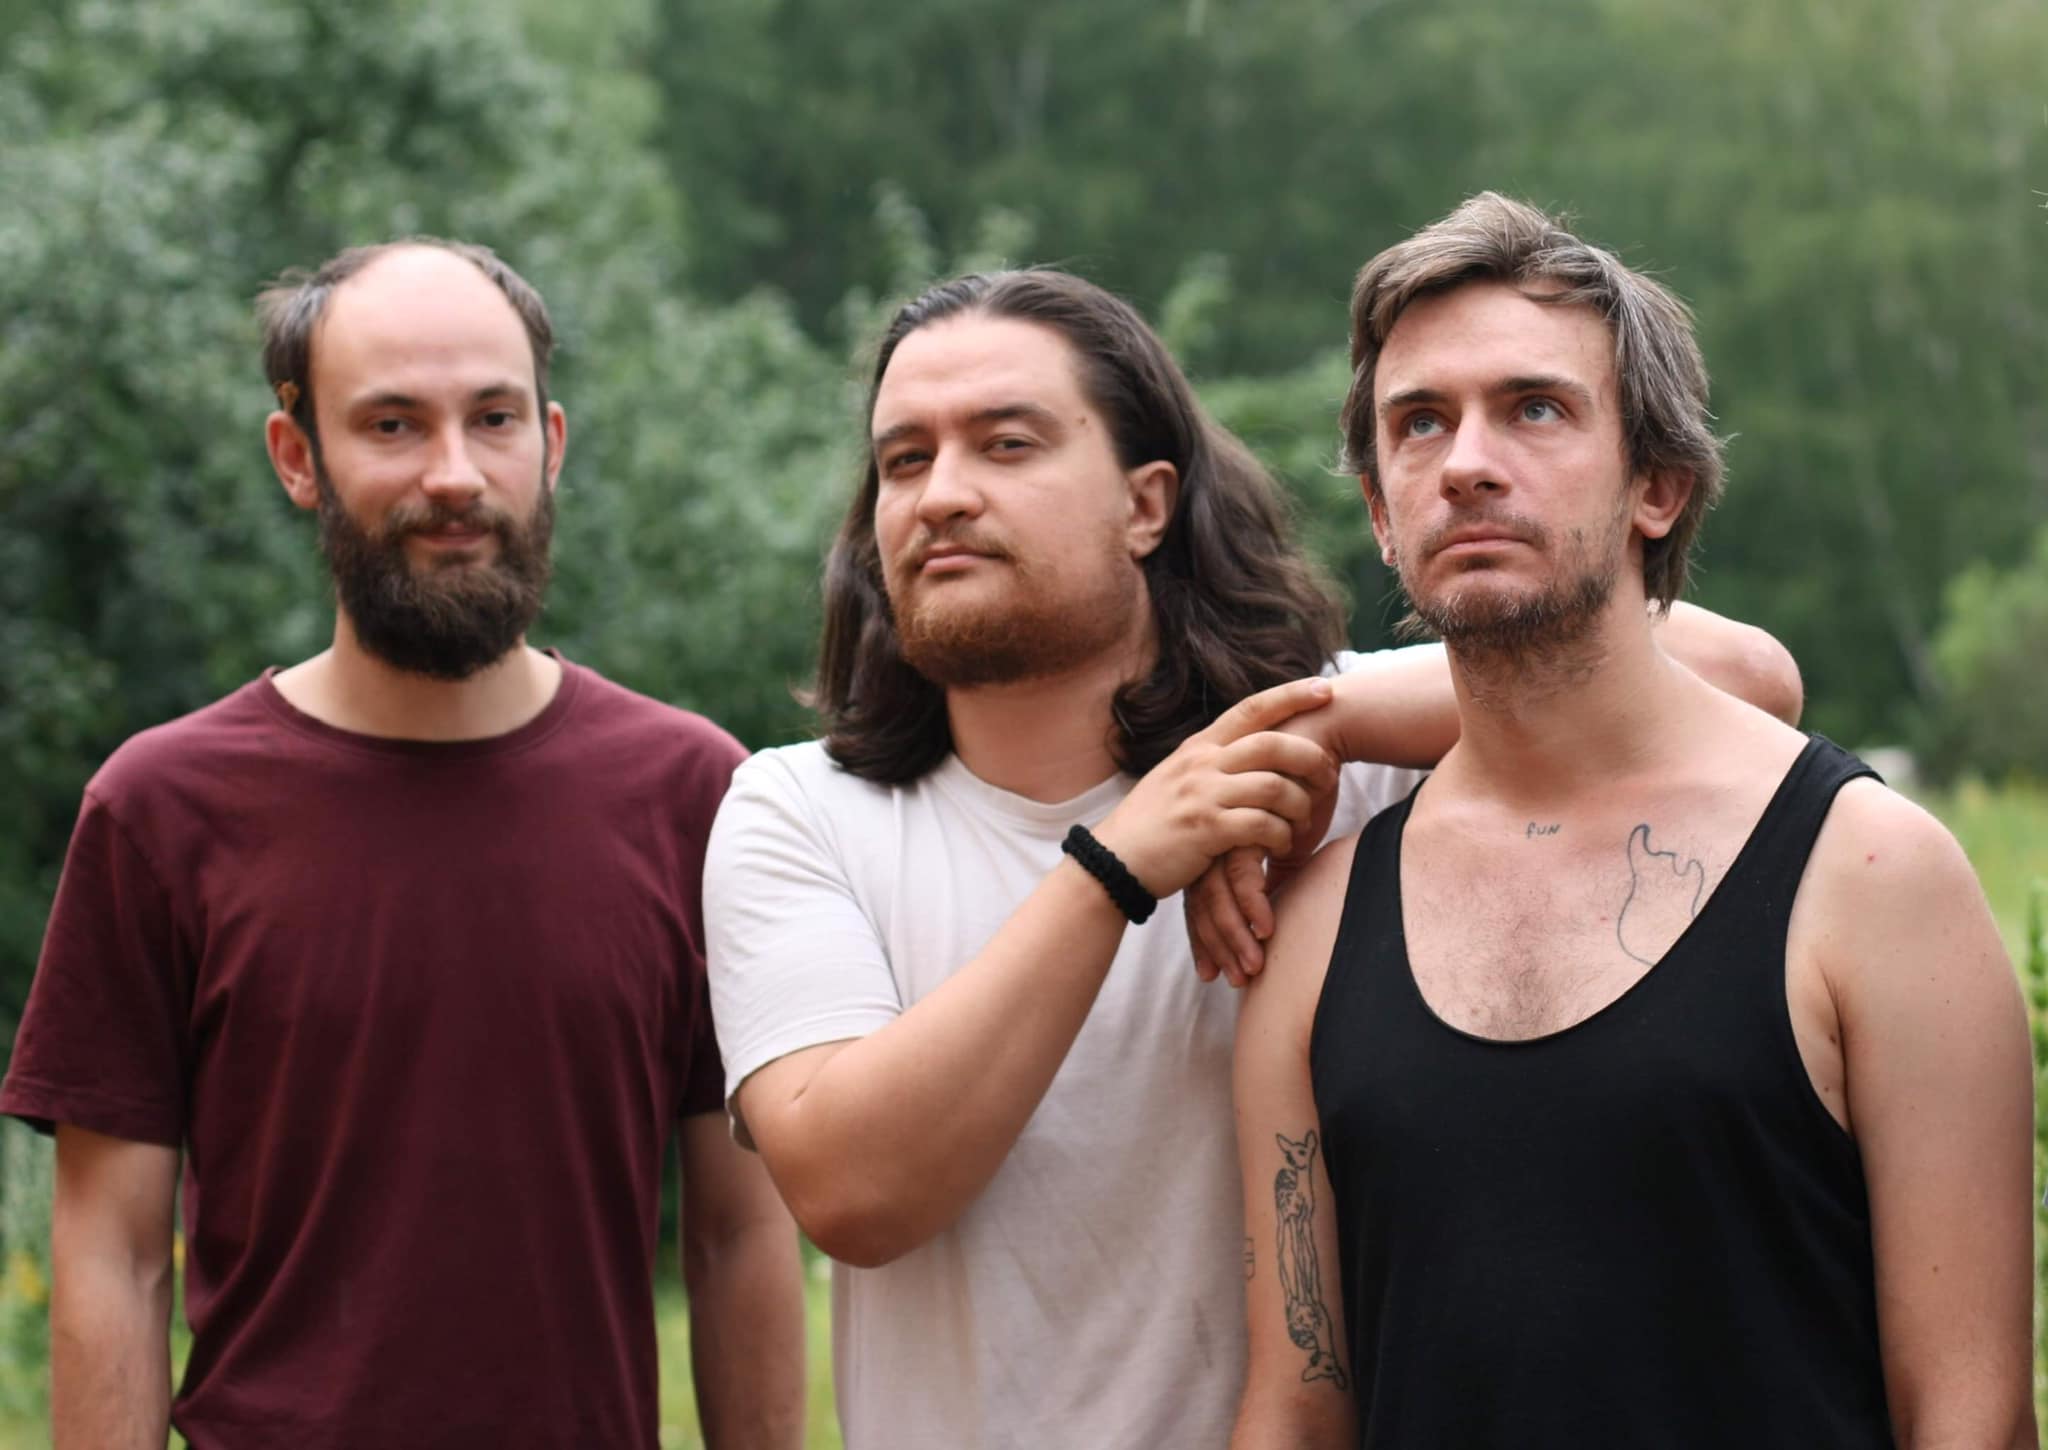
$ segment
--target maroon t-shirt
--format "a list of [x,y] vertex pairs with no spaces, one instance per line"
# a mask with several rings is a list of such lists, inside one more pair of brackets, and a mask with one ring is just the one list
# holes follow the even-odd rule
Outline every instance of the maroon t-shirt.
[[557,696],[535,720],[504,737],[465,743],[392,742],[331,729],[292,708],[266,676],[215,705],[127,742],[89,783],[0,1103],[6,1114],[185,1149],[186,1300],[194,1346],[172,1419],[197,1450],[225,1447],[653,1447],[657,1439],[657,1371],[651,1288],[662,1159],[677,1115],[719,1109],[723,1087],[704,986],[700,869],[714,811],[743,750],[717,727],[566,664]]

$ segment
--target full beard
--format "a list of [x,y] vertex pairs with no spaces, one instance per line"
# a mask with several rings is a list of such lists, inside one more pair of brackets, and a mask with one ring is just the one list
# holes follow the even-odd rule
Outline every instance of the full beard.
[[[1468,669],[1505,678],[1543,674],[1575,677],[1586,673],[1597,655],[1597,626],[1613,595],[1625,551],[1617,545],[1625,535],[1625,507],[1611,520],[1610,537],[1594,540],[1585,529],[1572,529],[1556,553],[1560,566],[1554,578],[1534,593],[1489,588],[1486,567],[1468,570],[1466,578],[1430,593],[1420,589],[1404,558],[1396,562],[1413,610],[1399,628],[1405,637],[1438,636]],[[1531,519],[1502,515],[1498,520],[1510,534],[1540,553],[1552,553],[1550,532]],[[1443,541],[1434,534],[1423,541],[1419,554],[1427,559]],[[1438,532],[1446,537],[1465,520],[1453,520]]]
[[[541,610],[551,572],[550,546],[554,516],[553,492],[542,483],[533,512],[523,522],[500,510],[479,505],[458,512],[435,503],[396,508],[375,532],[361,527],[345,509],[322,463],[316,465],[321,546],[333,578],[339,604],[364,650],[396,669],[444,681],[461,681],[504,658],[519,642]],[[496,555],[490,562],[415,569],[405,551],[407,535],[457,523],[484,527],[497,541]]]
[[938,597],[953,585],[923,583],[892,570],[888,594],[903,659],[918,673],[942,688],[1000,685],[1059,675],[1096,659],[1127,640],[1140,599],[1140,571],[1126,553],[1113,551],[1096,574],[1096,587],[1057,597],[1033,568],[1015,557],[993,566],[1011,571],[1009,587],[998,600],[948,601]]
[[1411,612],[1400,628],[1407,637],[1435,636],[1462,655],[1505,657],[1552,654],[1569,649],[1591,633],[1610,600],[1618,577],[1618,565],[1612,559],[1602,564],[1586,563],[1534,594],[1507,595],[1481,587],[1446,590],[1434,597],[1411,594]]

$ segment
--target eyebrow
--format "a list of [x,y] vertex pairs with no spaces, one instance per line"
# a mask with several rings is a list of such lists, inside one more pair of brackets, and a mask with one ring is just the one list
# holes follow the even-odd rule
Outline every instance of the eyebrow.
[[[1062,426],[1056,413],[1043,405],[1027,401],[1015,401],[979,409],[968,415],[967,421],[972,424],[983,424],[1021,418],[1051,430],[1059,430]],[[893,425],[874,436],[871,448],[878,454],[904,437],[923,431],[923,425],[915,422],[906,422]]]
[[[1589,411],[1595,404],[1594,394],[1581,383],[1560,375],[1520,375],[1502,379],[1485,388],[1487,396],[1498,397],[1537,393],[1555,393],[1567,396]],[[1398,409],[1411,406],[1440,404],[1449,401],[1446,394],[1431,388],[1410,388],[1388,395],[1378,409],[1380,416],[1385,417]]]
[[[348,407],[351,412],[383,408],[416,409],[424,406],[423,400],[413,395],[392,391],[385,391],[354,399]],[[525,391],[520,384],[512,381],[497,381],[476,389],[468,401],[473,404],[508,398],[522,399]]]

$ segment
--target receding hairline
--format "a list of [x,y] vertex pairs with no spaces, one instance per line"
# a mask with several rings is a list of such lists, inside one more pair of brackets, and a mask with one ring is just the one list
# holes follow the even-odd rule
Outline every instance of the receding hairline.
[[[306,333],[305,370],[310,381],[318,372],[320,340],[356,285],[411,257],[440,257],[477,280],[510,320],[525,355],[532,357],[532,339],[525,319],[509,295],[477,260],[453,248],[408,238],[380,244],[362,265],[332,285]],[[525,381],[513,388],[534,402],[540,400],[538,371],[529,371]],[[345,409],[362,406],[364,399],[360,396],[329,401]],[[506,383],[494,382],[478,394],[504,392]],[[324,390],[315,389],[315,399],[325,397]]]

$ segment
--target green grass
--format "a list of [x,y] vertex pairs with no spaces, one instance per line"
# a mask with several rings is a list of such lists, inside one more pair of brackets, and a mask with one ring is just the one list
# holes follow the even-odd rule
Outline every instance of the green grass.
[[[665,1284],[656,1304],[661,1361],[661,1450],[698,1450],[704,1443],[698,1431],[689,1365],[689,1315],[679,1286]],[[805,1450],[841,1450],[842,1442],[834,1408],[831,1376],[829,1264],[825,1259],[807,1259],[807,1346],[808,1396]],[[12,1450],[2,1440],[0,1450]]]

